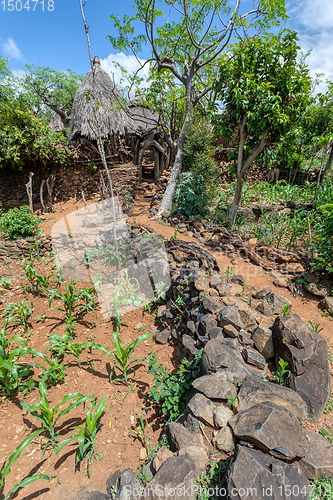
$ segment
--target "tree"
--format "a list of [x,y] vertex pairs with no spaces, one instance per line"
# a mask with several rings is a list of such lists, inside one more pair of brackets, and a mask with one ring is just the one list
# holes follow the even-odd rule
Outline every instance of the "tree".
[[[172,76],[174,81],[182,86],[185,111],[182,127],[178,140],[170,143],[176,155],[170,179],[159,209],[158,215],[171,208],[177,180],[182,167],[181,152],[186,130],[190,123],[194,107],[200,103],[203,109],[206,105],[210,106],[215,99],[215,92],[212,84],[216,73],[216,61],[221,55],[233,36],[246,35],[254,30],[265,28],[279,19],[285,18],[285,0],[254,0],[252,9],[245,11],[247,2],[242,0],[161,0],[168,12],[165,23],[158,23],[164,13],[157,8],[156,0],[135,0],[136,15],[132,17],[124,16],[122,23],[116,16],[111,16],[119,33],[118,37],[109,37],[113,47],[119,50],[130,50],[138,57],[144,43],[148,43],[151,49],[151,56],[146,63],[150,63],[156,71],[167,70]],[[145,35],[135,36],[134,24],[138,20],[143,23]]]
[[35,67],[30,65],[26,65],[24,78],[19,80],[19,87],[23,90],[22,95],[27,101],[31,109],[34,109],[37,116],[49,122],[52,115],[47,110],[51,109],[55,113],[59,114],[65,128],[69,125],[72,106],[76,91],[83,79],[83,75],[78,75],[69,69],[65,72],[59,72],[47,67]]
[[229,227],[233,228],[242,194],[242,190],[247,170],[268,144],[276,142],[289,131],[295,122],[304,112],[309,101],[311,90],[311,80],[308,69],[303,62],[298,62],[297,55],[298,48],[296,32],[287,32],[277,35],[270,34],[262,37],[256,36],[241,42],[234,46],[232,57],[224,57],[220,63],[220,76],[216,86],[224,110],[222,114],[216,117],[217,130],[222,136],[231,137],[236,127],[238,131],[238,151],[235,195],[229,213]]
[[38,118],[36,114],[29,106],[29,101],[24,92],[20,93],[10,72],[7,66],[7,61],[0,57],[0,168],[7,164],[15,168],[21,168],[28,161],[37,162],[35,161],[46,162],[51,159],[64,164],[68,161],[68,153],[62,136],[51,131],[47,123]]

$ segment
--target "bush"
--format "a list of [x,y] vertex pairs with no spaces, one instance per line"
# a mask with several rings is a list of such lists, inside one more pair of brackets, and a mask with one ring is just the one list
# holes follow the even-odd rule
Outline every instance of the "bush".
[[325,271],[333,274],[333,203],[318,207],[316,220],[316,224],[314,228],[316,236],[316,240],[314,245],[314,249],[317,253],[315,261],[313,264],[313,269]]
[[37,231],[38,227],[38,222],[34,215],[29,212],[29,207],[25,206],[21,206],[23,207],[10,209],[7,213],[4,214],[0,220],[0,227],[1,231],[7,234],[10,239],[16,239],[20,237],[29,237],[35,235]]
[[205,188],[203,176],[197,176],[191,172],[180,174],[180,178],[176,190],[174,200],[174,208],[179,212],[190,217],[197,217],[201,218],[206,216],[208,213],[208,207],[209,197]]
[[213,130],[209,122],[203,118],[193,122],[187,133],[182,149],[182,162],[183,170],[176,190],[174,204],[174,210],[182,213],[188,216],[196,216],[203,217],[208,214],[210,202],[213,200],[217,193],[218,184],[219,168],[214,158],[215,152]]

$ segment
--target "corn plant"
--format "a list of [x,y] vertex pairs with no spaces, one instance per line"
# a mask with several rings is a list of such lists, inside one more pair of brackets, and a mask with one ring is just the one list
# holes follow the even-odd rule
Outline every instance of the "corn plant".
[[139,430],[133,430],[132,428],[131,432],[136,438],[140,440],[143,446],[146,450],[148,455],[152,453],[152,445],[150,440],[148,436],[146,436],[146,428],[145,430],[146,425],[140,413],[138,411],[137,416],[138,418],[140,423]]
[[230,281],[230,280],[234,273],[234,269],[228,265],[226,271],[224,272],[226,275],[228,284]]
[[20,383],[21,378],[28,376],[35,364],[22,364],[19,362],[21,358],[27,355],[43,357],[43,354],[28,347],[25,339],[18,336],[14,336],[8,340],[5,327],[1,330],[0,337],[0,389],[6,396],[10,396],[22,385],[26,384],[28,382]]
[[32,314],[32,303],[22,298],[21,302],[12,303],[8,304],[3,315],[3,317],[7,320],[7,324],[12,323],[16,326],[23,326],[24,332],[27,332],[28,328],[29,319]]
[[[129,361],[130,356],[132,355],[137,345],[143,342],[151,336],[149,333],[145,333],[132,342],[124,349],[120,339],[117,331],[113,331],[113,337],[115,348],[113,355],[115,366],[111,369],[110,376],[110,380],[111,380],[115,372],[116,367],[121,373],[124,381],[127,386],[128,384],[128,375],[130,371],[134,371],[134,367],[131,365],[148,360],[144,358],[139,358]],[[114,380],[119,381],[122,379],[117,378]]]
[[315,332],[320,333],[323,329],[323,327],[320,328],[320,324],[313,324],[310,320],[307,322],[309,327],[313,329]]
[[[73,393],[66,395],[60,403],[51,408],[47,396],[47,386],[44,377],[39,384],[40,402],[30,405],[21,399],[21,405],[26,411],[26,415],[29,413],[38,420],[42,426],[43,430],[47,432],[48,436],[41,438],[42,457],[49,446],[55,447],[57,443],[60,431],[56,427],[57,423],[61,417],[67,415],[71,410],[75,409],[81,405],[94,398],[94,395],[85,396],[80,393]],[[66,407],[61,410],[59,409],[70,401],[71,401]]]
[[57,282],[56,274],[52,274],[45,276],[40,274],[36,271],[35,267],[32,266],[31,261],[27,259],[23,259],[22,263],[22,267],[25,271],[27,280],[30,286],[30,291],[35,294],[40,295],[47,290]]
[[[81,363],[80,356],[87,348],[90,344],[86,342],[82,343],[73,341],[71,335],[67,332],[60,338],[58,334],[49,337],[52,344],[46,349],[52,351],[53,357],[62,362],[65,354],[74,357],[81,369]],[[92,369],[92,363],[86,359],[82,361],[88,363]]]
[[5,484],[5,478],[10,474],[13,463],[18,460],[23,450],[29,446],[32,441],[39,435],[44,431],[41,429],[34,432],[29,436],[24,439],[21,444],[16,447],[14,451],[9,458],[7,463],[3,467],[0,473],[0,495],[2,495],[3,500],[7,500],[18,490],[38,480],[43,479],[49,480],[50,478],[46,475],[42,474],[38,474],[28,477],[24,479],[18,483],[4,496],[3,492]]
[[12,284],[12,280],[8,277],[3,277],[1,278],[0,279],[0,284],[3,288],[8,289],[9,289]]
[[80,319],[91,310],[95,315],[97,317],[95,300],[92,295],[93,291],[93,287],[88,289],[76,289],[76,285],[74,280],[71,280],[69,284],[65,284],[65,291],[63,294],[58,290],[54,290],[49,299],[49,307],[50,309],[54,298],[59,299],[64,306],[52,308],[64,312],[66,316],[65,321],[73,329],[73,321],[76,327],[75,322]]
[[78,439],[78,446],[79,446],[76,457],[76,463],[80,462],[84,463],[87,459],[87,474],[90,478],[90,464],[94,453],[95,447],[96,435],[101,427],[99,420],[108,406],[104,404],[109,397],[104,397],[98,404],[94,413],[92,413],[97,402],[97,397],[92,401],[89,406],[86,417],[85,426],[77,426],[72,429],[79,429],[78,435],[71,436],[58,445],[55,451],[56,456],[60,452],[63,447],[73,440]]

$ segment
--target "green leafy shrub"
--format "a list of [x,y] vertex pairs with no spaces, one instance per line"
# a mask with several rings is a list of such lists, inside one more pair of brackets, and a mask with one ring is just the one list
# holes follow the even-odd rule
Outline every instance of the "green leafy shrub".
[[175,194],[174,205],[175,210],[187,216],[205,217],[209,212],[209,205],[216,195],[218,183],[219,168],[214,158],[215,152],[213,130],[209,122],[204,119],[200,119],[193,122],[187,133],[182,149],[182,160],[183,172],[180,177]]
[[38,221],[33,214],[31,214],[28,206],[23,206],[19,208],[13,208],[3,215],[0,221],[0,230],[7,234],[10,239],[16,239],[20,237],[30,237],[35,235],[38,229]]
[[200,350],[191,362],[184,358],[181,363],[176,375],[170,375],[165,367],[160,363],[155,362],[157,358],[156,354],[152,354],[149,363],[149,368],[148,373],[153,374],[153,381],[155,385],[150,389],[149,396],[152,401],[157,403],[161,402],[161,406],[163,414],[169,417],[168,421],[175,421],[186,407],[186,392],[191,386],[192,381],[199,376],[200,362],[202,350]]
[[325,271],[329,273],[333,273],[333,203],[318,207],[316,221],[314,229],[316,234],[316,240],[314,244],[314,249],[316,253],[315,261],[312,265],[313,269]]

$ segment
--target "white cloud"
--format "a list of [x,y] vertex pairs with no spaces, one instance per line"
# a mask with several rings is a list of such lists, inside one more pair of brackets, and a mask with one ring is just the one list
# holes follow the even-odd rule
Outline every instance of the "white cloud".
[[4,57],[8,57],[12,59],[15,59],[23,61],[24,60],[23,55],[21,51],[16,44],[16,43],[13,38],[9,37],[11,38],[6,39],[8,40],[2,44],[2,52]]
[[18,70],[14,69],[10,72],[12,72],[12,74],[20,79],[22,79],[25,75],[26,74],[25,70],[20,70],[22,69]]
[[333,5],[332,0],[307,0],[299,3],[299,14],[300,16],[299,21],[311,30],[328,30],[333,28]]
[[[127,72],[128,75],[132,75],[136,71],[145,63],[144,59],[137,60],[134,55],[126,55],[123,53],[112,54],[112,53],[105,58],[101,60],[101,66],[114,80],[117,86],[124,86],[129,85],[125,75],[123,75],[121,69],[117,64],[121,65]],[[141,71],[137,75],[144,80],[141,85],[146,87],[146,82],[149,70],[149,63],[147,63]]]

